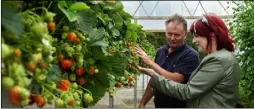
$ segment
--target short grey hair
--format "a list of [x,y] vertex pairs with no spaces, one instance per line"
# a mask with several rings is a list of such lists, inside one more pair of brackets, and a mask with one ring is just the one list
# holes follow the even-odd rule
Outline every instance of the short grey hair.
[[166,26],[171,22],[175,22],[176,21],[183,24],[184,25],[184,29],[186,33],[187,31],[187,22],[184,17],[178,14],[175,14],[171,16],[166,20],[165,24]]

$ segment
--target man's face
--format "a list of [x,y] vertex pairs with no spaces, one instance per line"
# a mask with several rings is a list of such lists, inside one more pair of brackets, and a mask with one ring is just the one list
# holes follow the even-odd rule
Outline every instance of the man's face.
[[186,35],[184,28],[184,25],[181,23],[175,22],[171,22],[167,25],[166,30],[166,37],[167,43],[170,47],[171,48],[175,49],[176,48],[184,44],[185,35]]

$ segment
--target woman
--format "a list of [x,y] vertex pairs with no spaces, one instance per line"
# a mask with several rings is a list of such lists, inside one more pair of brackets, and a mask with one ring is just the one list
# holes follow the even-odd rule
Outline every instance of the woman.
[[[136,66],[140,71],[150,76],[151,76],[151,86],[156,89],[170,96],[174,97],[178,99],[187,101],[187,107],[191,108],[200,107],[220,108],[229,107],[235,107],[237,100],[237,87],[239,82],[239,78],[240,68],[238,64],[236,59],[231,52],[234,52],[233,40],[231,39],[229,31],[222,19],[217,16],[213,14],[205,14],[202,18],[195,21],[191,26],[190,31],[194,36],[193,41],[198,47],[199,51],[207,54],[201,62],[197,69],[193,71],[192,75],[191,75],[187,84],[183,84],[175,82],[164,77],[160,75],[160,72],[138,66]],[[148,65],[152,68],[158,67],[147,55],[140,47],[135,47],[139,57],[143,60],[144,63]]]

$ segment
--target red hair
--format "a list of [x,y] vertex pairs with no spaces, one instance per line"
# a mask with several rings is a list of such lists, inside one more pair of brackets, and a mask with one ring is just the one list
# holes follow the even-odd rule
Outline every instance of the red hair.
[[212,46],[211,39],[213,32],[216,37],[217,49],[218,50],[220,50],[224,48],[228,50],[229,51],[233,52],[234,50],[234,44],[233,46],[234,41],[231,38],[230,32],[229,31],[227,27],[221,18],[215,15],[207,14],[206,15],[202,16],[206,18],[208,25],[205,23],[201,21],[203,20],[198,20],[191,24],[190,31],[192,34],[196,34],[202,37],[206,37],[208,41],[207,50],[210,52]]

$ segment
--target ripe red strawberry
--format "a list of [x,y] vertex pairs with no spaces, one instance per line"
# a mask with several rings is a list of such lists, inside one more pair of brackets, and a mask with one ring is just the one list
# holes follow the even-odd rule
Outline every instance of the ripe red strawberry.
[[132,87],[134,86],[133,83],[129,83],[129,86]]
[[45,99],[41,96],[37,96],[35,99],[35,103],[37,104],[37,107],[42,108],[46,103]]
[[51,32],[55,30],[55,22],[48,22],[48,26],[47,24],[49,30],[51,31]]
[[22,99],[19,93],[20,92],[20,88],[18,87],[15,87],[11,88],[8,92],[8,96],[10,103],[12,103],[14,105],[19,105],[21,103]]
[[129,77],[128,75],[128,80],[131,81],[133,81],[133,77],[130,75]]
[[35,103],[36,94],[32,93],[30,93],[29,100],[29,105],[31,105]]
[[44,69],[45,67],[46,69],[46,64],[44,63],[40,63],[40,68]]
[[78,76],[82,76],[84,74],[85,70],[83,67],[80,67],[75,70],[77,71],[75,71]]
[[72,61],[67,59],[65,59],[61,61],[61,66],[63,69],[64,70],[65,70],[71,67],[72,65]]
[[68,100],[68,105],[73,105],[75,102],[73,98],[70,98],[69,102]]
[[59,53],[58,58],[59,62],[61,62],[64,58],[64,56],[60,54]]
[[63,91],[67,91],[70,86],[70,82],[67,80],[61,80],[57,87],[59,87],[57,88]]
[[119,82],[118,81],[115,85],[115,87],[119,87],[118,88],[122,86],[123,85]]
[[80,76],[77,80],[80,85],[84,85],[86,82],[85,78],[81,77]]
[[20,49],[16,48],[18,49],[16,49],[13,51],[13,55],[16,57],[20,57],[21,53]]
[[68,35],[68,40],[71,41],[75,41],[76,37],[76,34],[74,32],[70,32]]
[[27,69],[32,72],[35,70],[36,66],[37,65],[31,63],[27,65]]
[[95,70],[94,66],[90,66],[88,74],[90,75],[94,75],[95,71]]
[[80,43],[80,39],[78,38],[76,38],[75,41],[78,45]]

